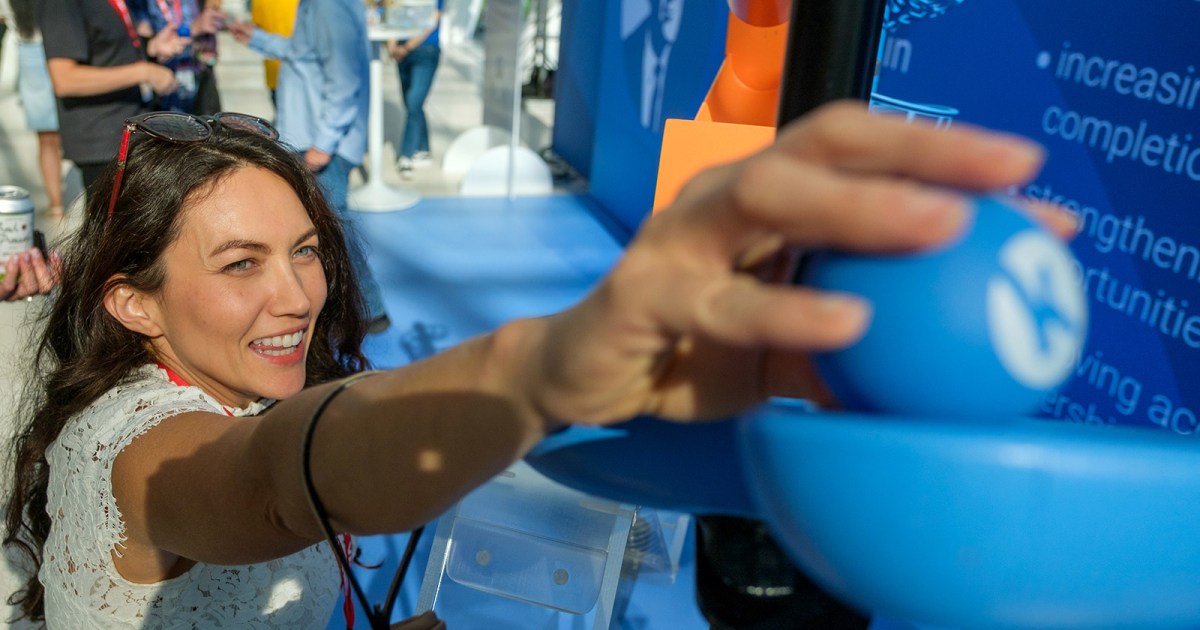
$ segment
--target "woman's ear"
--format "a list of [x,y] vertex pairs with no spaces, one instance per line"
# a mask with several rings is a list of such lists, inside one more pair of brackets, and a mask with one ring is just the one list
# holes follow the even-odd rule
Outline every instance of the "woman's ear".
[[110,282],[104,297],[104,305],[109,314],[128,329],[150,338],[160,337],[163,333],[156,316],[158,311],[152,297],[136,290],[127,283],[123,277],[114,277]]

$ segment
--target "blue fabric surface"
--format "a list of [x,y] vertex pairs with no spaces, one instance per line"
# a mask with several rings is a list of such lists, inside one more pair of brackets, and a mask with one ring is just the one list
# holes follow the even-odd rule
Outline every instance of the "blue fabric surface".
[[[609,230],[591,199],[574,195],[510,199],[499,198],[427,198],[405,212],[354,214],[369,253],[369,264],[379,282],[393,326],[388,332],[368,337],[365,351],[378,368],[400,366],[489,330],[513,318],[553,313],[578,301],[613,264],[623,249],[625,235]],[[656,628],[689,629],[707,628],[695,605],[692,537],[689,532],[674,581],[660,574],[626,584],[628,602],[617,628],[628,629]],[[453,617],[455,628],[591,628],[594,614],[572,615],[511,601],[449,582],[440,595],[437,610]],[[356,571],[372,604],[383,601],[409,536],[405,535],[362,538],[363,560],[381,567]],[[393,619],[412,615],[428,556],[435,525],[428,526],[408,572]],[[346,628],[340,605],[328,628]]]

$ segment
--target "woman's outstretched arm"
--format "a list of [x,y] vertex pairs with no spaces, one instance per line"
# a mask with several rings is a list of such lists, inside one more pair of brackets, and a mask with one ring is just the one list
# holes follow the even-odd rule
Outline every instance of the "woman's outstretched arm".
[[[855,296],[824,293],[771,280],[764,271],[795,248],[828,247],[867,252],[910,251],[942,244],[961,232],[968,222],[966,192],[995,190],[1031,179],[1041,164],[1041,149],[1023,140],[961,126],[940,130],[868,114],[861,105],[841,103],[825,107],[781,131],[774,145],[750,158],[703,173],[687,185],[671,208],[649,219],[610,274],[576,307],[546,318],[518,320],[419,363],[365,378],[340,394],[327,410],[315,435],[312,461],[318,489],[338,528],[359,534],[405,530],[425,522],[527,452],[548,431],[565,423],[606,424],[648,413],[679,421],[705,420],[735,413],[773,395],[820,396],[821,388],[808,365],[808,352],[849,345],[861,335],[870,318],[870,305]],[[229,419],[211,414],[188,414],[170,419],[139,438],[118,456],[114,485],[133,543],[175,558],[237,564],[276,557],[322,539],[303,490],[300,455],[302,435],[313,410],[332,385],[307,389],[256,419]]]

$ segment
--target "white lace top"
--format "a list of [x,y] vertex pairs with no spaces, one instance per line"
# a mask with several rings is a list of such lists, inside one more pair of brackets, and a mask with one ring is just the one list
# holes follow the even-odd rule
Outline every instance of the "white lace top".
[[[222,566],[197,563],[186,574],[148,586],[123,580],[112,563],[110,552],[124,541],[124,525],[112,491],[111,467],[118,453],[142,433],[171,416],[190,411],[224,412],[222,405],[199,389],[174,385],[162,369],[149,365],[138,370],[131,381],[115,387],[71,420],[46,453],[50,468],[47,509],[53,523],[45,546],[39,578],[45,589],[45,609],[48,628],[325,628],[340,594],[340,573],[328,544],[319,544],[283,558],[253,565]],[[228,411],[238,416],[253,415],[265,407],[257,403],[248,408]]]

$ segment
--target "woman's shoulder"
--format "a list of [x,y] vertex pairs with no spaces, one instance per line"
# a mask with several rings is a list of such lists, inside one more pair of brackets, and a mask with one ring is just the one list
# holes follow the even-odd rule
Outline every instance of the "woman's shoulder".
[[220,405],[198,388],[190,386],[181,386],[173,382],[164,368],[153,364],[148,364],[135,369],[124,379],[104,394],[85,410],[117,412],[136,415],[159,410],[163,407],[170,407],[182,405],[188,407],[183,411],[211,411],[219,413],[221,409]]
[[154,365],[146,365],[137,369],[70,420],[61,433],[57,442],[60,446],[77,447],[84,443],[114,447],[118,451],[135,437],[165,419],[178,414],[196,411],[222,413],[220,405],[196,387],[181,387],[171,382],[162,369]]

